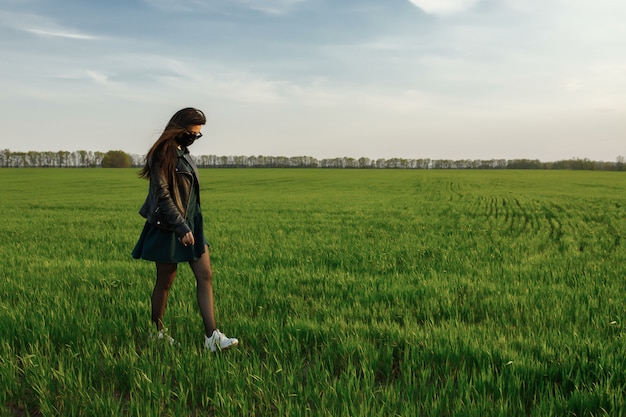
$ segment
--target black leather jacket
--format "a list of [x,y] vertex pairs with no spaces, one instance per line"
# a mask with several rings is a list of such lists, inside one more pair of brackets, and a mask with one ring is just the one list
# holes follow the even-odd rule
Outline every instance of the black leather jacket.
[[[148,194],[144,203],[139,212],[150,224],[162,229],[175,232],[178,238],[182,238],[187,233],[191,231],[185,220],[191,191],[195,186],[199,202],[200,196],[198,182],[198,169],[185,148],[184,153],[178,157],[176,165],[176,184],[172,184],[159,173],[159,168],[157,164],[152,167]],[[189,166],[184,162],[183,158],[188,162]]]

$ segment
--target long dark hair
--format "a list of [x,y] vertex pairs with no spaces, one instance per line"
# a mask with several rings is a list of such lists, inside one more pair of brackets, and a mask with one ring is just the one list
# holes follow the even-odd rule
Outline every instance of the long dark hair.
[[[145,164],[139,174],[140,177],[148,179],[155,175],[161,175],[169,180],[170,184],[174,184],[176,180],[175,175],[175,169],[177,157],[177,150],[178,146],[176,139],[181,135],[189,131],[192,126],[202,125],[206,125],[206,118],[203,112],[199,109],[188,107],[178,111],[173,115],[160,136],[148,152],[145,159]],[[160,172],[152,172],[156,165]]]

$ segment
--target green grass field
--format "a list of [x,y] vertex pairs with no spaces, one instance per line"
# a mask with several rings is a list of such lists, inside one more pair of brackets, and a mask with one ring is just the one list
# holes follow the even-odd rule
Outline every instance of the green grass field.
[[626,416],[626,192],[624,173],[556,171],[448,171],[271,169],[201,170],[203,210],[212,251],[218,322],[223,332],[241,339],[237,349],[212,355],[202,351],[202,324],[195,300],[195,281],[189,267],[182,264],[170,297],[164,321],[180,345],[172,347],[150,340],[150,300],[155,266],[129,257],[144,222],[137,213],[147,190],[147,182],[137,178],[137,170],[93,169],[0,169],[2,236],[0,243],[0,416]]

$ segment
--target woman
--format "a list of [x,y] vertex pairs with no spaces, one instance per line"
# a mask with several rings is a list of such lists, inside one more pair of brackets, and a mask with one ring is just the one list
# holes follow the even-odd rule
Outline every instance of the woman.
[[214,302],[212,286],[212,273],[208,244],[204,235],[197,167],[189,155],[188,147],[202,136],[201,130],[206,121],[204,112],[193,108],[185,108],[175,113],[158,139],[147,153],[145,165],[141,171],[139,176],[150,181],[148,196],[139,212],[147,220],[138,242],[132,253],[133,258],[154,261],[156,265],[156,282],[152,295],[152,320],[156,326],[158,339],[167,339],[172,345],[175,341],[165,333],[162,320],[164,315],[168,294],[176,275],[178,262],[188,262],[195,276],[197,285],[197,301],[204,324],[205,332],[205,347],[212,352],[229,348],[238,344],[238,339],[227,337],[217,329],[214,314]]

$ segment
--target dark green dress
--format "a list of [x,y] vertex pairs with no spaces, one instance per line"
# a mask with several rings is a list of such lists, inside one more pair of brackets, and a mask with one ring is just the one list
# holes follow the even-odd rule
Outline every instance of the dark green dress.
[[[204,234],[202,213],[198,197],[199,188],[192,187],[189,199],[189,207],[186,216],[186,221],[194,236],[195,244],[186,246],[181,243],[174,232],[160,229],[146,221],[139,239],[132,253],[133,258],[165,263],[170,263],[189,262],[197,260],[205,251],[205,246],[208,242]],[[186,159],[180,158],[187,164]],[[194,182],[198,184],[197,177]]]

